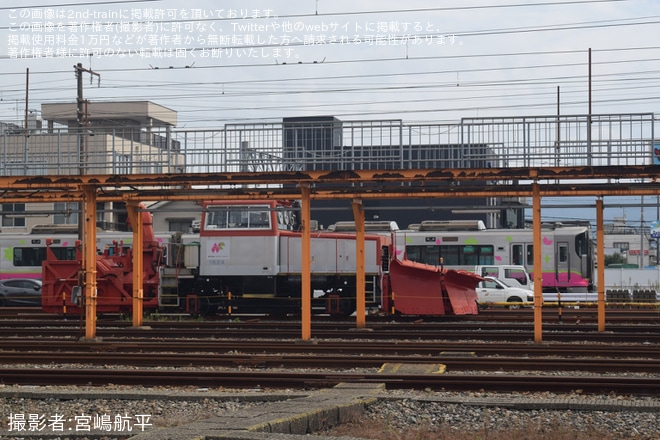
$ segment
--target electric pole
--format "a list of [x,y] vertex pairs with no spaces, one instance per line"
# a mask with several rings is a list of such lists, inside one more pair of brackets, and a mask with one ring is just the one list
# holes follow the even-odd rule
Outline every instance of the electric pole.
[[[82,79],[85,72],[93,76],[97,76],[100,87],[100,74],[83,67],[81,62],[74,66],[77,83],[77,123],[79,132],[78,137],[79,169],[79,174],[84,176],[87,165],[87,139],[88,113],[85,108],[87,104],[83,97],[83,84]],[[91,243],[87,243],[85,239],[86,233],[85,224],[90,214],[87,208],[87,199],[83,197],[79,206],[78,231],[78,238],[82,246],[82,252],[83,258],[81,262],[81,267],[79,275],[79,280],[83,282],[82,290],[85,291],[84,282],[87,270],[95,271],[95,268],[87,268],[86,263],[87,247],[92,246],[96,249],[96,242]],[[95,227],[95,221],[90,224],[90,227]]]
[[79,129],[79,157],[80,173],[81,175],[85,174],[85,168],[87,164],[86,155],[86,128],[88,124],[88,113],[85,108],[87,103],[83,97],[83,73],[88,73],[93,76],[97,76],[100,86],[100,75],[90,69],[83,68],[82,63],[79,63],[74,66],[77,83],[77,121]]

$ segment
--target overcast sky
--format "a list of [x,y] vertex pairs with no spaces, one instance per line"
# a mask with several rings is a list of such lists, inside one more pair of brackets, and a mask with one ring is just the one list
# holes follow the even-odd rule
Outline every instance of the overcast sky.
[[634,113],[658,111],[660,88],[660,0],[519,1],[515,0],[375,1],[312,0],[300,1],[269,0],[237,1],[195,0],[107,1],[7,0],[0,7],[0,120],[23,119],[26,96],[26,69],[30,70],[28,108],[38,111],[43,102],[75,101],[76,87],[73,65],[79,63],[101,76],[85,75],[85,98],[92,100],[151,100],[178,112],[179,128],[218,128],[227,123],[279,119],[292,116],[334,115],[344,120],[401,119],[405,122],[458,122],[462,117],[555,115],[558,86],[562,114],[586,114],[588,110],[588,49],[592,49],[593,113]]

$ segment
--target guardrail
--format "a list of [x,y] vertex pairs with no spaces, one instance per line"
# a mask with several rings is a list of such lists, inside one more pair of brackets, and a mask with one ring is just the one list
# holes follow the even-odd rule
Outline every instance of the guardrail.
[[622,166],[660,163],[660,141],[656,149],[654,129],[655,118],[653,113],[634,114],[538,116],[499,118],[466,118],[454,124],[407,124],[399,120],[343,121],[327,118],[266,123],[233,124],[217,129],[191,130],[173,130],[169,128],[128,128],[116,127],[23,129],[19,126],[2,125],[0,136],[0,174],[6,175],[126,174],[266,172],[305,170],[467,169],[473,168]]

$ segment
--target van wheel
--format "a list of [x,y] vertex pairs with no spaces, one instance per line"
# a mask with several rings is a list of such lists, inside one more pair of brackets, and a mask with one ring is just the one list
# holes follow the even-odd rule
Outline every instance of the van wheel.
[[[521,304],[511,304],[507,306],[509,310],[516,310],[521,309]],[[507,302],[512,303],[522,303],[522,301],[520,298],[516,297],[512,297],[507,300]]]

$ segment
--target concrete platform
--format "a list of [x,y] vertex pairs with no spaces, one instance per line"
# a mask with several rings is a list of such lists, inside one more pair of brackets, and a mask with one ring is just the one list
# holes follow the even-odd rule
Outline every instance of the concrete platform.
[[446,370],[446,365],[435,363],[384,363],[378,371],[379,374],[401,374],[420,375],[443,374]]
[[[294,439],[301,435],[319,431],[326,428],[358,419],[368,405],[376,402],[381,391],[385,389],[383,384],[340,384],[335,387],[314,392],[305,397],[300,397],[249,408],[239,412],[219,416],[182,426],[152,430],[130,437],[130,440],[205,440],[218,439],[231,440]],[[347,437],[326,437],[324,439],[347,440]]]

